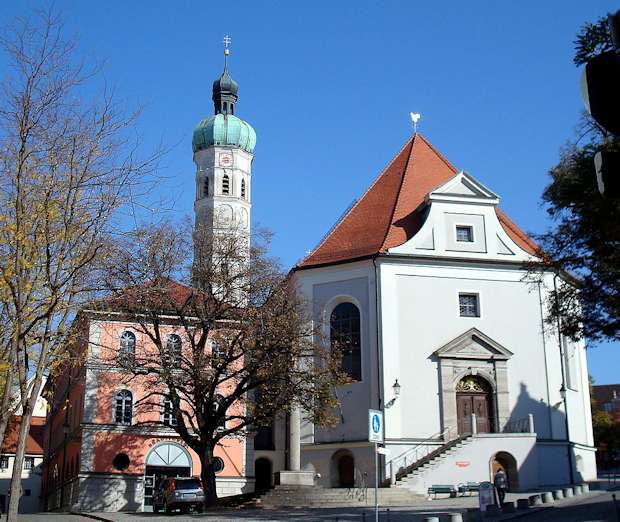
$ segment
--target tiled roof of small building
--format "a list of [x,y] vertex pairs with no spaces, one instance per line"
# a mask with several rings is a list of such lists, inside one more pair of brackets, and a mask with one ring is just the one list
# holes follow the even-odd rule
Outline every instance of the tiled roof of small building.
[[[26,443],[26,455],[43,455],[44,436],[45,426],[45,418],[41,417],[32,417],[32,421]],[[21,416],[13,416],[11,419],[7,428],[2,449],[2,454],[15,454],[17,446],[17,442],[21,423]]]
[[[307,257],[297,264],[296,268],[301,269],[376,256],[408,241],[421,227],[423,220],[424,201],[427,194],[456,175],[459,171],[435,149],[419,132],[409,140],[367,190],[321,242]],[[528,253],[536,255],[537,245],[501,211],[496,209],[498,219],[511,239]]]

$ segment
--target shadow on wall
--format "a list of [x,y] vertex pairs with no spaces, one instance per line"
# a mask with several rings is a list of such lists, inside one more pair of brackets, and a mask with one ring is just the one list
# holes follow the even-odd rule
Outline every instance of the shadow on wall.
[[[62,466],[57,480],[47,487],[47,510],[57,510],[60,503],[63,509],[74,509],[84,511],[135,511],[142,508],[144,495],[144,462],[150,449],[146,444],[145,438],[137,435],[123,434],[121,442],[112,440],[105,444],[99,443],[90,450],[97,461],[106,463],[106,467],[91,473],[92,461],[80,466],[79,474],[65,471],[65,479],[62,474]],[[82,438],[84,452],[86,439]]]
[[[557,484],[570,482],[569,455],[570,451],[570,463],[572,463],[573,483],[583,483],[583,464],[581,456],[575,454],[574,447],[566,448],[566,416],[563,410],[564,406],[562,401],[549,405],[542,399],[536,399],[530,395],[525,383],[521,382],[519,395],[509,417],[508,425],[512,427],[523,425],[523,421],[531,413],[534,417],[534,427],[539,443],[538,456],[541,479],[541,483],[552,483]],[[560,480],[551,482],[544,480],[545,472],[557,476],[564,476],[564,480]],[[558,469],[564,464],[564,470]],[[555,440],[556,446],[552,445]]]

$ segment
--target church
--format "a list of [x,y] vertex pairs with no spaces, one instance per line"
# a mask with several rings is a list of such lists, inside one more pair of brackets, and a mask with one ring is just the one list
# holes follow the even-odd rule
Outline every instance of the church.
[[[313,251],[291,269],[291,274],[308,303],[311,320],[324,331],[325,338],[344,347],[341,363],[351,382],[334,390],[340,402],[337,425],[329,429],[313,425],[299,408],[254,436],[230,441],[218,449],[217,493],[222,496],[262,490],[277,484],[342,488],[369,487],[375,485],[375,447],[368,439],[368,409],[382,411],[384,447],[379,458],[378,480],[382,486],[422,494],[432,485],[488,481],[499,467],[506,470],[512,490],[524,490],[544,485],[578,483],[596,478],[585,345],[561,337],[545,323],[546,302],[558,275],[541,269],[536,279],[529,276],[527,265],[538,260],[537,245],[499,209],[500,197],[470,174],[451,164],[422,134],[414,133]],[[134,327],[113,311],[83,310],[79,319],[89,341],[82,346],[84,363],[50,385],[53,394],[48,423],[43,495],[48,509],[66,506],[81,510],[150,510],[155,483],[165,476],[200,474],[199,459],[175,434],[169,409],[164,403],[159,411],[137,411],[132,407],[147,392],[137,379],[131,387],[122,385],[114,354],[122,349],[131,355],[143,344]],[[237,115],[238,87],[226,67],[213,86],[214,115],[202,119],[194,129],[192,145],[195,167],[195,219],[202,227],[240,227],[251,230],[252,164],[257,135],[251,125]],[[142,420],[161,420],[160,427],[139,427]],[[169,342],[180,343],[171,324]],[[182,284],[170,289],[182,295]]]

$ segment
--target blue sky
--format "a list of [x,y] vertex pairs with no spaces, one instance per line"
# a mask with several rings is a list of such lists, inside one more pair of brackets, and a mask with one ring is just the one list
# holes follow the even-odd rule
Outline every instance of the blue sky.
[[[67,34],[78,33],[81,53],[86,60],[106,60],[105,76],[128,105],[146,105],[138,130],[147,145],[162,141],[174,147],[166,158],[161,193],[174,200],[173,213],[192,213],[194,177],[191,149],[191,130],[200,119],[212,113],[211,83],[222,71],[222,38],[227,32],[232,38],[231,73],[241,86],[237,114],[254,125],[258,136],[253,173],[253,221],[274,230],[273,252],[289,267],[313,247],[352,201],[359,196],[412,133],[408,112],[422,112],[420,131],[457,167],[466,170],[502,197],[501,206],[525,231],[542,232],[548,224],[540,199],[548,169],[557,162],[559,148],[571,137],[582,106],[579,90],[579,70],[572,65],[573,40],[580,26],[618,7],[616,2],[599,0],[555,2],[516,2],[322,1],[136,1],[96,2],[57,0],[53,4],[65,14]],[[590,370],[598,384],[620,382],[620,345],[597,346],[589,352]],[[26,0],[2,3],[0,21],[29,14],[43,2]]]

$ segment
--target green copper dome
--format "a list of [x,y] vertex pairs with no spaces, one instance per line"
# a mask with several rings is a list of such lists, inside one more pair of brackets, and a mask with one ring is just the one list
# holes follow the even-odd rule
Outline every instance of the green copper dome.
[[250,124],[231,114],[220,113],[213,116],[208,117],[199,122],[194,130],[192,144],[193,152],[204,149],[214,145],[232,146],[240,148],[252,154],[256,144],[256,133]]

